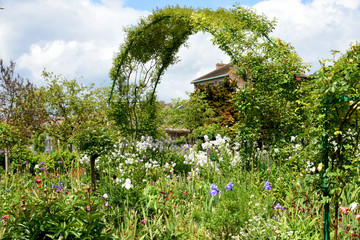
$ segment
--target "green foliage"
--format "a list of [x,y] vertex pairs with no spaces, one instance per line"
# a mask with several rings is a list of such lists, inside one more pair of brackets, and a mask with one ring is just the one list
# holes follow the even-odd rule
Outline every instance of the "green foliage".
[[208,84],[204,87],[200,86],[198,91],[202,91],[205,95],[204,99],[214,111],[214,118],[212,125],[218,125],[213,133],[210,132],[211,127],[206,127],[207,131],[201,135],[199,132],[199,136],[209,135],[207,136],[214,137],[218,134],[233,137],[236,132],[235,125],[239,120],[238,114],[234,107],[233,99],[238,89],[237,82],[235,81],[230,82],[230,81],[227,77],[220,85],[216,86],[212,86]]
[[38,157],[37,165],[38,164],[42,161],[45,163],[46,169],[47,171],[62,170],[66,170],[71,168],[71,166],[76,167],[77,163],[76,158],[77,158],[77,154],[66,149],[67,150],[58,150],[47,153],[40,154],[36,154]]
[[47,133],[52,136],[69,145],[71,139],[80,128],[80,125],[85,122],[92,119],[97,119],[98,122],[106,122],[106,100],[105,102],[106,90],[101,89],[95,90],[93,89],[93,85],[88,86],[84,86],[78,83],[75,79],[69,80],[60,75],[58,76],[44,71],[43,76],[48,85],[42,89],[46,94],[46,104],[50,118],[50,123],[47,128]]
[[[182,115],[184,123],[184,126],[188,129],[192,131],[194,131],[197,129],[206,127],[207,124],[211,123],[213,118],[215,114],[213,110],[205,99],[205,94],[201,92],[195,92],[186,103],[184,107],[184,110],[182,110]],[[202,136],[204,135],[199,135]]]
[[47,117],[44,104],[43,103],[44,98],[43,93],[32,84],[29,80],[25,80],[19,75],[14,73],[15,69],[15,63],[11,61],[9,66],[5,66],[2,59],[0,59],[0,103],[1,101],[0,110],[0,122],[4,122],[18,129],[20,136],[23,141],[27,141],[32,136],[33,132],[43,128],[42,124],[46,121]]
[[273,144],[275,139],[281,139],[296,135],[302,131],[304,118],[302,113],[299,109],[299,105],[297,101],[300,99],[300,83],[305,80],[299,76],[306,70],[306,65],[296,53],[293,47],[279,40],[275,40],[276,47],[267,42],[262,43],[263,49],[260,53],[252,53],[242,59],[242,68],[245,72],[246,80],[245,90],[237,92],[236,101],[236,107],[239,111],[242,121],[238,123],[238,128],[243,136],[239,136],[239,138],[245,139],[250,135],[252,139],[268,143]]
[[83,188],[75,194],[69,194],[69,192],[63,189],[54,187],[53,188],[39,187],[31,193],[25,193],[19,198],[14,201],[11,209],[9,212],[6,230],[3,235],[3,239],[79,239],[94,239],[94,235],[98,239],[108,239],[110,233],[107,232],[107,225],[104,216],[109,208],[103,208],[103,201],[96,193],[92,193],[90,188]]
[[95,161],[99,156],[103,155],[109,151],[110,151],[113,146],[114,142],[114,138],[115,136],[114,132],[110,129],[106,127],[94,126],[90,125],[95,123],[89,121],[89,125],[85,125],[82,129],[78,131],[74,139],[75,143],[79,150],[90,157],[90,167],[91,181],[94,190],[96,186],[95,167]]
[[10,125],[5,122],[0,122],[0,140],[1,138],[0,144],[0,148],[6,148],[9,150],[11,150],[11,148],[20,142],[20,134],[19,130],[14,127]]
[[207,192],[207,199],[217,202],[216,206],[213,202],[213,206],[208,209],[203,208],[198,210],[193,213],[196,220],[204,223],[206,228],[210,230],[214,235],[215,238],[220,238],[223,234],[227,236],[232,233],[238,232],[240,228],[244,226],[245,222],[249,219],[251,213],[252,212],[248,210],[253,208],[252,203],[249,205],[250,199],[250,195],[254,192],[244,186],[234,187],[234,191],[226,191],[223,186],[224,186],[228,183],[223,182],[222,185],[218,184],[219,188],[221,188],[222,194],[214,197],[210,196]]
[[45,150],[45,137],[46,137],[45,133],[41,132],[36,132],[33,137],[33,150],[37,152],[44,152]]
[[[144,121],[145,117],[140,114],[146,109],[141,107],[141,103],[148,102],[151,116],[157,111],[149,106],[155,103],[154,95],[158,84],[167,68],[178,61],[176,55],[180,47],[184,45],[189,36],[200,31],[208,32],[213,35],[213,42],[229,55],[234,63],[238,65],[242,55],[247,53],[250,49],[255,52],[259,49],[258,44],[273,28],[274,23],[246,8],[237,6],[232,9],[219,9],[215,11],[207,9],[198,9],[171,7],[156,10],[146,18],[142,19],[137,26],[130,27],[126,30],[127,36],[125,43],[121,45],[120,50],[114,60],[113,67],[110,72],[110,76],[113,81],[110,100],[117,117],[119,125],[125,129],[129,129],[128,134],[135,135],[140,129],[138,122]],[[195,129],[199,123],[192,121],[190,128]],[[227,118],[226,122],[233,121]]]

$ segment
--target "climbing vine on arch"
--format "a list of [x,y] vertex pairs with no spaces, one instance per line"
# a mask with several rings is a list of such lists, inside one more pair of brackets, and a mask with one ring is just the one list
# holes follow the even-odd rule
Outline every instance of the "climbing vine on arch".
[[[156,108],[154,104],[156,99],[156,89],[165,71],[179,60],[177,54],[181,46],[185,45],[190,36],[199,32],[206,32],[212,34],[212,42],[229,55],[234,65],[239,70],[239,75],[246,80],[249,73],[249,69],[255,60],[262,59],[265,64],[270,59],[265,59],[267,50],[274,47],[276,43],[267,36],[274,30],[275,22],[267,19],[265,16],[256,14],[253,10],[238,5],[229,10],[221,8],[216,10],[173,7],[155,10],[152,14],[142,20],[136,25],[125,29],[127,36],[114,59],[110,74],[113,84],[109,101],[112,107],[115,118],[124,133],[128,133],[135,138],[144,134],[152,135],[156,134]],[[281,50],[273,51],[275,57],[284,53],[282,48],[276,47]]]

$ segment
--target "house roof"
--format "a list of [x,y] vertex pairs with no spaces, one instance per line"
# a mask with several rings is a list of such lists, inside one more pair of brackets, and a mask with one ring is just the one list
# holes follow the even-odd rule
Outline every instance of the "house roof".
[[224,64],[224,65],[211,72],[204,75],[190,82],[192,83],[192,84],[204,81],[211,80],[216,78],[225,77],[229,76],[230,68],[231,68],[231,64]]
[[[218,62],[216,69],[196,79],[191,81],[191,84],[193,84],[210,80],[213,80],[219,78],[229,77],[231,78],[230,74],[232,66],[234,65],[230,63],[226,64],[219,64]],[[300,78],[305,78],[309,77],[305,74],[301,73],[299,75]]]

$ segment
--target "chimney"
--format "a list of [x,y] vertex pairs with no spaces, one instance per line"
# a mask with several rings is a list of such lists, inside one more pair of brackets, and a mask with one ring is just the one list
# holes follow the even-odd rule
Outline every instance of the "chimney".
[[218,69],[226,65],[225,63],[216,63],[216,69]]

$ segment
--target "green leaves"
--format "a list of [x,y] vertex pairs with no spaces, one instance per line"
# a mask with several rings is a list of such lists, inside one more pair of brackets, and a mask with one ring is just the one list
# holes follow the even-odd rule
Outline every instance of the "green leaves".
[[8,148],[9,151],[13,146],[14,146],[19,143],[20,139],[20,134],[19,130],[14,127],[10,125],[5,122],[0,122],[0,148]]
[[51,73],[44,72],[43,75],[48,84],[41,89],[45,92],[47,111],[50,117],[49,122],[50,123],[47,127],[48,133],[50,136],[55,137],[68,144],[76,132],[80,127],[81,124],[87,121],[96,121],[100,124],[105,124],[107,121],[106,90],[100,89],[95,90],[92,85],[88,86],[84,86],[78,83],[75,79],[69,80],[61,76],[57,76]]
[[[123,128],[127,128],[129,133],[133,135],[139,131],[143,134],[139,122],[148,120],[146,115],[141,114],[155,102],[155,94],[157,86],[167,68],[178,61],[176,54],[181,46],[184,45],[189,36],[199,31],[208,32],[213,35],[212,41],[230,56],[235,65],[239,64],[244,56],[253,54],[261,50],[264,34],[270,33],[274,27],[274,22],[261,15],[257,15],[254,11],[237,5],[232,9],[218,9],[214,11],[209,9],[199,9],[172,7],[156,10],[146,18],[142,19],[138,25],[126,29],[127,37],[125,43],[121,45],[120,50],[114,60],[110,75],[113,82],[110,99],[113,99],[112,105],[118,120],[118,124]],[[156,115],[156,109],[150,108],[149,116]]]

